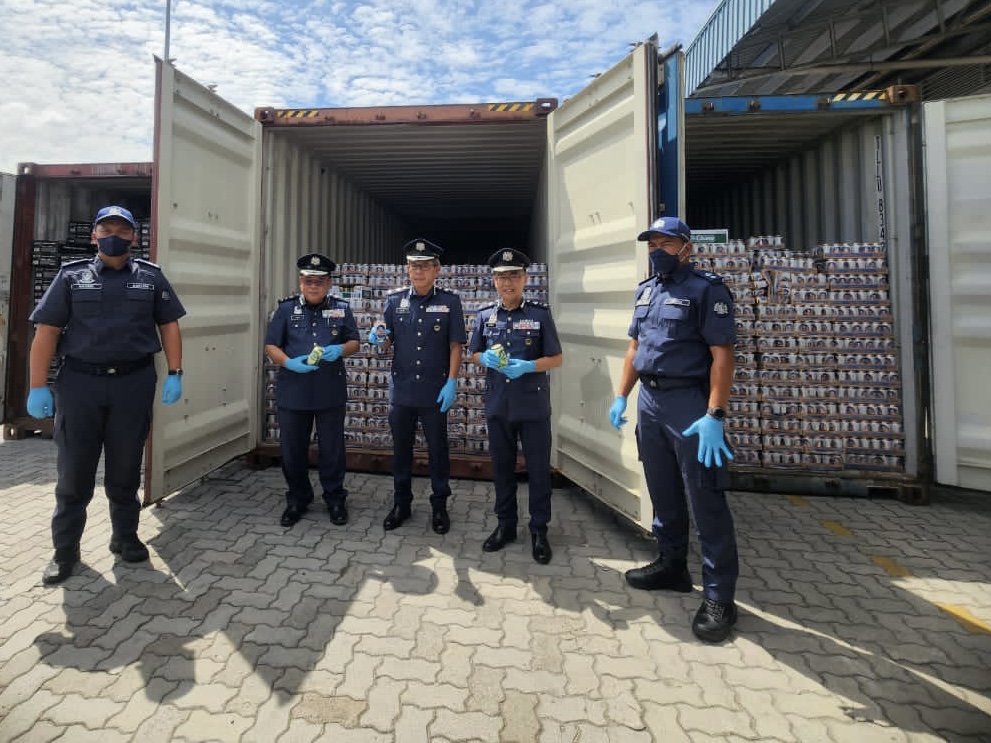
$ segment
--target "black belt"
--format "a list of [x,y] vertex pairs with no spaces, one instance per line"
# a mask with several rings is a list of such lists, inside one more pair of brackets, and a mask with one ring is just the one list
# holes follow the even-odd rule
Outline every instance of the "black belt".
[[70,357],[64,357],[64,365],[68,368],[77,372],[99,376],[117,376],[126,375],[153,365],[153,354],[137,360],[102,364],[86,362]]
[[653,389],[666,390],[693,387],[704,387],[705,381],[698,378],[682,378],[668,377],[645,374],[640,374],[639,378],[642,384]]

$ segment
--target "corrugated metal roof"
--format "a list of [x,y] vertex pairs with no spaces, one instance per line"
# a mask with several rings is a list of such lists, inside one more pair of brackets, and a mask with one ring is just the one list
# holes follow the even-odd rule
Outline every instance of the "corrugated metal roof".
[[753,0],[724,0],[687,50],[686,95],[756,95],[850,91],[876,89],[895,84],[915,84],[921,87],[924,99],[976,93],[988,89],[991,60],[991,2],[981,0],[780,0],[770,3]]
[[531,214],[546,150],[546,118],[536,118],[531,120],[445,125],[369,125],[322,126],[275,129],[272,133],[300,144],[318,161],[335,170],[374,199],[406,218],[480,218],[523,216]]

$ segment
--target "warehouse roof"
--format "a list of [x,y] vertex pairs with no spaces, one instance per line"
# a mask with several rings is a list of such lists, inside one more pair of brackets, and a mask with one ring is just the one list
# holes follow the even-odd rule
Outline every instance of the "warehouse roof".
[[687,50],[686,94],[690,96],[737,96],[877,90],[896,84],[918,85],[923,101],[991,91],[991,4],[986,0],[722,0]]

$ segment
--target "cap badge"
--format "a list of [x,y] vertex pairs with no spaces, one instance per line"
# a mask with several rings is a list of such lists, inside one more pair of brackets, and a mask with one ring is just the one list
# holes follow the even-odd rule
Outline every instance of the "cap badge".
[[415,246],[415,249],[419,252],[424,252],[426,248],[425,244],[422,242],[417,242]]
[[310,261],[311,265],[316,266],[320,265],[320,258],[315,255],[311,257]]
[[502,256],[502,260],[506,262],[512,261],[513,257],[513,252],[508,250],[503,252]]

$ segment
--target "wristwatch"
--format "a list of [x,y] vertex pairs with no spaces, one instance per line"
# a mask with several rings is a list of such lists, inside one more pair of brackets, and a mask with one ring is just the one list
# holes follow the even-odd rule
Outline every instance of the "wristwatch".
[[706,414],[711,417],[717,420],[721,421],[725,420],[726,416],[726,412],[723,408],[719,407],[711,407],[707,409]]
[[183,374],[183,370],[180,368],[176,369],[172,369],[168,370],[168,375],[171,376],[177,376],[181,377]]

